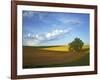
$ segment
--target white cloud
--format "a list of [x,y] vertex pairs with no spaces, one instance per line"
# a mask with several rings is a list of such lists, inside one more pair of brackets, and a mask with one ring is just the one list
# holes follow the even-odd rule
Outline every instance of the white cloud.
[[50,38],[51,37],[51,33],[47,33],[46,36],[46,38]]
[[26,12],[23,12],[23,16],[31,18],[31,17],[38,16],[36,17],[40,20],[44,20],[43,19],[45,16],[45,14],[42,14],[39,12],[28,11],[24,11]]
[[30,17],[32,17],[34,14],[35,13],[31,11],[27,11],[23,13],[23,16]]
[[60,18],[59,21],[65,24],[81,24],[82,23],[79,19],[75,18],[69,19],[64,18]]
[[30,39],[42,41],[43,40],[54,39],[52,38],[58,37],[62,35],[71,31],[71,29],[56,29],[52,31],[41,35],[40,33],[40,35],[38,34],[35,35],[31,33],[29,33],[23,38],[26,39]]
[[[44,42],[48,41],[58,38],[59,36],[63,36],[62,35],[71,31],[70,27],[69,29],[56,29],[50,32],[43,34],[37,34],[35,35],[31,33],[29,33],[24,37],[24,41],[26,41],[25,43],[30,44],[28,43],[32,44],[34,43],[34,45],[37,44],[39,44],[41,42],[46,41]],[[26,40],[26,39],[27,39],[28,40]],[[32,42],[33,42],[33,43],[32,43]]]
[[44,36],[46,36],[46,38],[51,38],[56,37],[66,32],[64,31],[66,30],[61,30],[55,29],[57,30],[53,30],[53,31],[48,33]]
[[31,33],[27,33],[29,34],[26,36],[31,37]]

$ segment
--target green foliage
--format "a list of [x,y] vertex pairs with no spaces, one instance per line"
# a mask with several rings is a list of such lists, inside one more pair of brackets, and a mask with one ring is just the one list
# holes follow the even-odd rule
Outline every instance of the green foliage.
[[70,43],[69,44],[69,49],[70,51],[79,52],[82,48],[84,44],[82,40],[79,39],[81,38],[76,38]]

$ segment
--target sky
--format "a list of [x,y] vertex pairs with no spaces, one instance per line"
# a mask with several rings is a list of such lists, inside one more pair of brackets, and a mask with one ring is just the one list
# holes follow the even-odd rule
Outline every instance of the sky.
[[90,24],[89,26],[90,19],[89,21],[89,14],[85,13],[76,13],[54,12],[44,12],[32,11],[24,10],[22,13],[22,41],[24,46],[45,46],[62,45],[66,45],[72,41],[77,37],[81,39],[85,44],[89,44],[89,34],[90,36],[89,28]]

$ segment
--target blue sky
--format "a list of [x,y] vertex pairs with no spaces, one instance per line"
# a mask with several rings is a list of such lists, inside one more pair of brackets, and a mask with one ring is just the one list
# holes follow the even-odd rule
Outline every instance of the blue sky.
[[66,45],[72,41],[77,37],[84,41],[85,44],[89,44],[89,25],[90,27],[89,22],[89,14],[75,13],[71,13],[55,12],[45,12],[29,11],[23,11],[22,16],[23,16],[22,19],[22,23],[23,31],[22,29],[23,37],[23,45],[28,46],[46,46],[59,45],[63,45],[67,44]]

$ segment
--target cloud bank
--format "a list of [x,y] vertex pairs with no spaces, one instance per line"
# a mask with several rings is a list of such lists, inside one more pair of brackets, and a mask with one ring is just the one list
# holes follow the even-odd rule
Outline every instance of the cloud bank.
[[54,40],[61,36],[62,36],[67,33],[71,32],[71,31],[70,27],[69,29],[56,29],[50,32],[48,32],[44,34],[35,34],[35,35],[31,33],[28,33],[25,37],[24,35],[24,40],[28,41],[27,40],[29,41],[30,40],[34,42],[34,41],[38,43],[42,42],[46,41],[44,42]]

